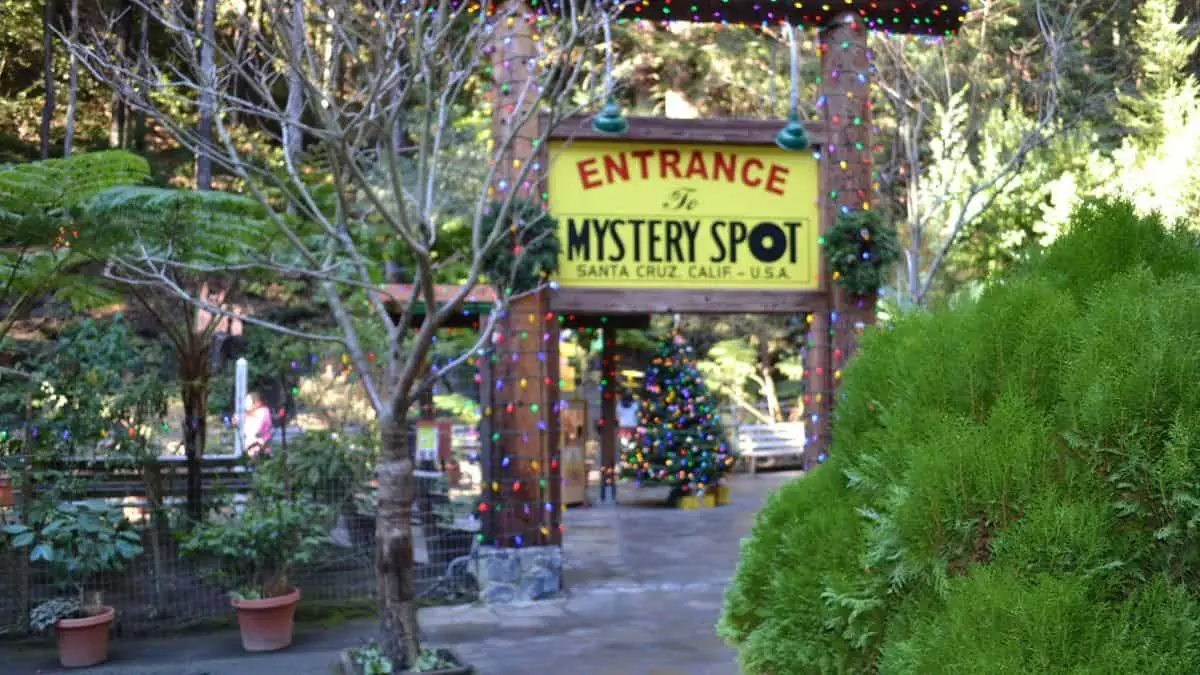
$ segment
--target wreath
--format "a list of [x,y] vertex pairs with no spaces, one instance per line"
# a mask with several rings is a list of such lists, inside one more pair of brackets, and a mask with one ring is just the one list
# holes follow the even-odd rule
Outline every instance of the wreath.
[[832,274],[833,281],[855,298],[873,296],[886,284],[889,271],[899,258],[900,252],[895,228],[884,223],[882,216],[873,210],[842,214],[833,226],[824,236],[822,242]]
[[504,206],[500,203],[490,205],[482,220],[483,232],[490,234],[499,228],[504,230],[499,242],[488,252],[484,262],[486,274],[492,285],[500,292],[510,294],[531,291],[545,283],[556,270],[561,246],[557,234],[557,222],[537,202],[526,200],[513,200],[509,205],[504,224],[498,221]]

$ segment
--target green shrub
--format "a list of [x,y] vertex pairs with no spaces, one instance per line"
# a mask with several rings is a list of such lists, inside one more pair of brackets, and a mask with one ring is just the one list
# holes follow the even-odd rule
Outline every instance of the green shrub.
[[1094,202],[1078,209],[1066,234],[1043,254],[963,306],[903,318],[890,329],[865,335],[860,352],[845,371],[830,463],[775,495],[760,513],[727,596],[719,631],[735,647],[746,675],[798,675],[802,673],[1200,673],[1200,309],[1200,251],[1192,234],[1137,215],[1123,202]]

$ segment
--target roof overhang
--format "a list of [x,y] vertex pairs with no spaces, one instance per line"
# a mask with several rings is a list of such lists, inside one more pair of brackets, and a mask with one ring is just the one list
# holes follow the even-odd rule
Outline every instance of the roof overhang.
[[964,0],[691,0],[685,2],[673,2],[669,0],[641,0],[630,3],[622,13],[622,18],[658,22],[683,22],[759,26],[786,23],[808,28],[824,27],[841,15],[852,13],[859,15],[870,30],[900,34],[929,35],[950,35],[959,29],[969,8]]

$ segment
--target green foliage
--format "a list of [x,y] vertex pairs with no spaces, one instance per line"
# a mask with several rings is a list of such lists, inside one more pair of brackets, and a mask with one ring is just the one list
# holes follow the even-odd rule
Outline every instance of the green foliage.
[[1181,673],[1200,669],[1200,593],[1200,556],[1195,545],[1200,525],[1200,405],[1200,357],[1193,348],[1200,336],[1200,252],[1190,234],[1166,229],[1158,217],[1139,218],[1129,203],[1099,202],[1077,209],[1066,234],[1041,256],[973,300],[950,309],[898,318],[890,330],[868,334],[854,362],[845,370],[831,462],[777,494],[761,512],[727,596],[719,632],[738,648],[744,673],[754,674],[839,672],[922,673]]
[[698,367],[714,391],[729,399],[740,400],[746,396],[748,385],[752,381],[761,382],[758,372],[758,353],[747,341],[733,339],[720,341],[709,350],[706,359],[698,363]]
[[460,663],[445,650],[435,649],[423,649],[409,671],[416,673],[431,672],[452,668],[460,666]]
[[300,436],[289,439],[286,452],[278,451],[271,457],[261,462],[258,468],[260,487],[283,499],[283,477],[285,468],[292,492],[313,501],[337,507],[352,500],[355,490],[362,485],[372,472],[379,451],[377,434],[369,430],[348,433],[311,429]]
[[358,665],[364,675],[389,675],[394,672],[394,665],[391,659],[384,655],[377,646],[372,645],[354,650],[352,655],[354,663]]
[[822,238],[822,244],[829,262],[834,281],[854,297],[873,296],[887,283],[892,267],[899,258],[899,246],[894,228],[885,223],[877,211],[861,211],[840,215],[836,222]]
[[715,398],[709,391],[696,365],[693,349],[677,333],[663,341],[647,369],[639,409],[639,434],[637,442],[624,459],[624,477],[643,484],[671,486],[677,495],[688,491],[694,486],[715,485],[721,477],[730,470],[736,458],[726,442],[717,411]]
[[73,212],[84,233],[95,233],[147,248],[146,254],[174,262],[210,264],[216,267],[226,267],[257,260],[269,250],[273,231],[268,222],[269,214],[258,202],[243,196],[219,191],[193,191],[151,187],[129,186],[108,189],[79,204]]
[[305,498],[277,499],[256,495],[238,512],[216,514],[183,536],[181,550],[186,555],[209,555],[223,562],[223,572],[232,576],[236,594],[245,598],[272,597],[286,593],[289,588],[289,574],[294,566],[308,563],[326,542],[330,515],[328,509]]
[[501,293],[520,293],[533,290],[544,284],[557,268],[560,245],[557,233],[557,222],[535,202],[514,200],[509,203],[505,223],[499,221],[503,204],[492,204],[483,217],[481,231],[486,235],[499,230],[503,233],[498,244],[488,252],[485,262],[486,275]]
[[455,393],[434,394],[434,406],[438,413],[446,415],[467,425],[477,425],[481,418],[481,413],[479,403],[469,396]]
[[121,569],[143,551],[140,536],[125,518],[120,507],[96,500],[84,502],[59,502],[46,516],[43,521],[34,525],[22,524],[11,524],[0,527],[0,531],[9,537],[9,543],[13,548],[29,549],[29,560],[49,563],[60,586],[68,587],[73,585],[82,591],[83,584],[99,573]]
[[38,604],[30,612],[30,626],[34,631],[41,632],[53,627],[59,620],[69,618],[81,618],[82,608],[79,601],[73,598],[55,598]]
[[1171,112],[1161,106],[1183,87],[1196,85],[1187,74],[1187,68],[1198,44],[1195,39],[1184,37],[1189,33],[1188,22],[1174,20],[1179,13],[1180,0],[1147,0],[1140,3],[1133,18],[1130,35],[1137,54],[1135,91],[1121,97],[1120,118],[1131,130],[1131,140],[1143,147],[1153,147],[1162,142]]
[[136,185],[148,179],[150,171],[148,163],[136,155],[122,151],[106,151],[28,163],[0,165],[0,225],[6,226],[4,235],[15,233],[21,243],[36,244],[28,238],[40,234],[39,241],[49,244],[55,232],[46,237],[45,228],[46,224],[62,224],[72,209],[110,188]]
[[72,456],[87,457],[94,455],[98,445],[114,456],[127,457],[140,456],[149,450],[148,443],[166,415],[166,392],[160,351],[136,338],[132,326],[120,315],[104,321],[85,320],[59,335],[54,350],[38,355],[30,361],[28,388],[11,388],[0,396],[15,396],[0,414],[0,427],[17,428],[24,422],[23,407],[17,404],[29,395],[34,411],[32,422],[38,432],[26,443],[25,454],[42,461]]
[[74,209],[107,189],[144,182],[149,174],[149,167],[143,159],[125,152],[102,152],[31,163],[0,165],[0,343],[4,340],[15,321],[22,317],[42,295],[49,293],[70,304],[77,310],[115,302],[116,296],[92,275],[77,273],[83,264],[103,257],[123,240],[123,234],[108,229],[81,230],[71,215]]
[[[385,655],[377,645],[372,644],[365,647],[352,650],[351,654],[354,662],[358,667],[362,675],[389,675],[397,671],[395,662]],[[416,673],[432,672],[461,667],[460,663],[448,650],[436,649],[422,649],[410,668],[399,672]]]

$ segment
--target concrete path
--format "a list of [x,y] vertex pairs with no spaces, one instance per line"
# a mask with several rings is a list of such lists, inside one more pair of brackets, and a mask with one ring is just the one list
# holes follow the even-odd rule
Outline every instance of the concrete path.
[[[739,675],[732,654],[713,633],[724,592],[735,567],[741,538],[750,530],[756,511],[767,495],[796,474],[761,474],[734,478],[731,506],[710,510],[692,511],[605,505],[569,511],[566,521],[565,578],[568,591],[564,598],[528,606],[461,606],[421,610],[420,620],[427,644],[452,647],[484,675]],[[299,624],[293,648],[276,654],[250,655],[242,653],[236,632],[189,634],[166,638],[115,640],[108,664],[81,672],[97,675],[330,675],[339,650],[369,640],[375,624],[361,620],[332,628]],[[52,647],[6,647],[0,642],[0,675],[58,672]]]

